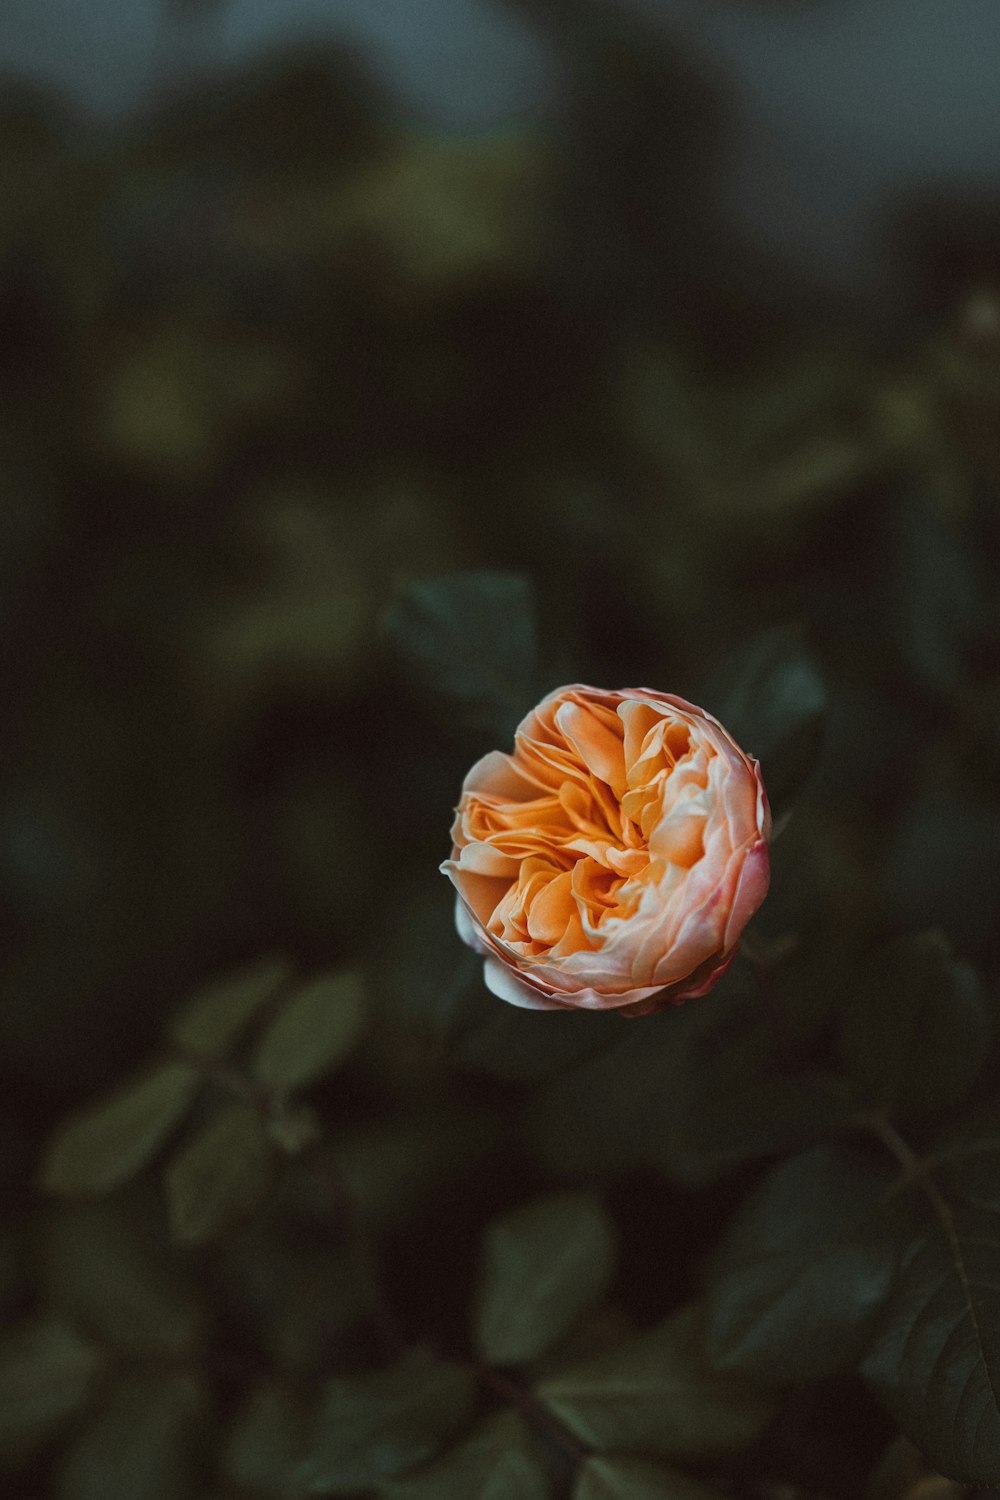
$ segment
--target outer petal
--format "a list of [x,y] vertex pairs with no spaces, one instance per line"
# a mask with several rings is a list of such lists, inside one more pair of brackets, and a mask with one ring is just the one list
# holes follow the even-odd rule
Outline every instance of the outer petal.
[[762,903],[767,893],[770,877],[770,863],[768,846],[762,838],[750,848],[744,860],[726,924],[724,941],[727,948],[735,944],[747,923]]
[[488,945],[483,941],[478,928],[460,896],[456,896],[455,909],[455,922],[458,933],[463,942],[476,952],[484,956],[490,953]]
[[570,1008],[549,998],[523,981],[513,969],[494,957],[487,957],[484,964],[484,978],[487,988],[501,999],[520,1008],[539,1010],[561,1010]]

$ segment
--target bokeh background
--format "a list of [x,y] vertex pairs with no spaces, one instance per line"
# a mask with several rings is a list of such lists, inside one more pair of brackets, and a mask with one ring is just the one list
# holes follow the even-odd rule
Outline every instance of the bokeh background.
[[[997,617],[1000,453],[1000,16],[991,0],[644,0],[612,6],[581,0],[427,0],[422,4],[7,0],[0,23],[0,739],[0,1068],[1,1300],[12,1324],[67,1296],[62,1244],[35,1187],[39,1150],[57,1121],[147,1058],[179,1001],[214,977],[280,952],[304,975],[348,965],[365,973],[372,1019],[362,1051],[316,1098],[324,1123],[380,1142],[391,1126],[434,1140],[440,1107],[487,1119],[487,1170],[459,1192],[447,1143],[418,1200],[399,1208],[385,1256],[408,1336],[448,1337],[472,1269],[439,1286],[446,1245],[471,1266],[482,1221],[530,1187],[589,1176],[581,1155],[518,1133],[548,1064],[506,1064],[544,1033],[501,1033],[479,995],[457,1059],[449,1036],[458,953],[438,865],[462,773],[495,732],[435,694],[435,667],[413,667],[398,609],[412,587],[476,569],[523,576],[540,643],[533,684],[645,682],[719,708],[738,663],[807,652],[811,676],[789,678],[793,703],[822,676],[828,715],[817,761],[783,838],[762,939],[808,948],[786,986],[809,1048],[872,942],[934,927],[995,993],[1000,875],[1000,622]],[[681,1300],[725,1213],[714,1187],[694,1205],[627,1155],[594,1167],[617,1196],[632,1277],[619,1299],[640,1323]],[[776,1439],[746,1486],[786,1482],[821,1495],[857,1494],[893,1429],[855,1385]],[[227,1264],[181,1258],[195,1345],[245,1354],[240,1308],[267,1300],[252,1278],[266,1254],[247,1228]],[[97,1495],[69,1427],[8,1459],[22,1494]],[[283,1305],[267,1356],[305,1380],[364,1359],[365,1337],[310,1339]],[[322,1278],[323,1215],[300,1204],[283,1252],[300,1260],[263,1280]],[[115,1494],[209,1494],[218,1440],[202,1438],[195,1467]],[[220,1431],[242,1392],[236,1353],[212,1388]],[[683,1246],[666,1293],[641,1252],[655,1238]],[[523,619],[478,644],[500,665],[522,651]],[[145,1237],[164,1238],[153,1189],[131,1212]],[[218,1493],[256,1493],[244,1470]],[[227,1307],[211,1337],[206,1306]]]

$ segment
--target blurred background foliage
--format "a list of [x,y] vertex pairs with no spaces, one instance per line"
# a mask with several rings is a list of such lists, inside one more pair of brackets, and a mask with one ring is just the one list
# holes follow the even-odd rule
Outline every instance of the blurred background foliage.
[[[545,122],[464,135],[420,125],[350,47],[291,49],[164,91],[129,118],[98,128],[23,78],[0,92],[0,610],[5,711],[0,799],[0,1178],[6,1207],[0,1231],[0,1467],[14,1500],[223,1500],[320,1495],[664,1500],[948,1497],[1000,1481],[997,1050],[1000,877],[1000,444],[1000,224],[987,194],[959,212],[948,192],[896,205],[901,298],[879,315],[735,239],[720,209],[719,176],[736,128],[720,79],[680,38],[623,7],[526,4],[562,83]],[[647,1020],[515,1013],[488,995],[452,928],[450,889],[437,873],[462,775],[547,688],[567,680],[676,690],[715,711],[762,763],[779,822],[772,891],[738,964],[713,996]]]

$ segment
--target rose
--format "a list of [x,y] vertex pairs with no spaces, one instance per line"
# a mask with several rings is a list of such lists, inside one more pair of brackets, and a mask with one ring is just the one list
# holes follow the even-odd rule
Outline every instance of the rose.
[[577,685],[557,689],[528,714],[516,732],[514,754],[490,752],[466,776],[452,831],[453,855],[441,867],[458,890],[456,918],[460,936],[485,957],[485,982],[495,994],[515,1005],[539,1009],[613,1009],[637,1016],[707,992],[734,959],[741,932],[768,892],[771,819],[760,769],[712,715],[678,697],[645,689],[610,691]]

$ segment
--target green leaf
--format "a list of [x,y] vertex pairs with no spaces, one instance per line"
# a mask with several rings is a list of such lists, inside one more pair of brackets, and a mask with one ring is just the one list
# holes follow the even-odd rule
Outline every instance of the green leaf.
[[700,701],[718,717],[743,750],[760,761],[772,809],[779,815],[786,810],[800,790],[816,761],[827,707],[827,691],[818,665],[798,634],[783,627],[768,628],[736,648],[703,690]]
[[26,1326],[8,1336],[0,1346],[0,1462],[4,1467],[21,1462],[53,1438],[88,1403],[103,1365],[102,1353],[58,1319],[46,1318]]
[[219,1249],[225,1290],[234,1315],[273,1364],[300,1379],[306,1374],[319,1380],[327,1370],[332,1340],[339,1341],[371,1312],[376,1296],[373,1267],[349,1250],[332,1242],[332,1232],[317,1237],[315,1224],[304,1224],[279,1202],[229,1236]]
[[862,1368],[864,1375],[904,1431],[940,1472],[967,1485],[987,1487],[1000,1485],[1000,1206],[984,1208],[957,1198],[953,1206],[943,1200],[935,1222],[914,1237],[905,1249],[878,1332]]
[[[925,789],[902,806],[894,833],[885,850],[884,887],[889,919],[897,930],[940,927],[961,951],[971,953],[990,952],[996,929],[996,902],[990,897],[996,877],[996,852],[1000,844],[1000,810],[995,795],[985,795],[972,776],[934,779]],[[996,757],[989,751],[983,756],[984,764],[992,765]]]
[[[629,1022],[614,1013],[583,1012],[565,1013],[529,1011],[506,1005],[499,1005],[480,983],[472,994],[467,994],[452,1058],[455,1066],[487,1074],[502,1082],[522,1085],[540,1082],[598,1056],[620,1041]],[[478,975],[482,970],[482,959],[473,953]]]
[[166,1168],[165,1183],[172,1235],[179,1243],[202,1244],[251,1211],[264,1197],[272,1181],[274,1157],[258,1113],[248,1105],[236,1104],[224,1106],[182,1146]]
[[731,1223],[711,1268],[706,1307],[706,1349],[717,1368],[742,1372],[779,1385],[816,1381],[852,1367],[863,1352],[875,1314],[888,1295],[898,1250],[898,1233],[887,1199],[892,1180],[888,1171],[880,1172],[838,1150],[820,1146],[777,1167],[750,1196]]
[[252,1390],[236,1416],[222,1450],[220,1464],[221,1476],[241,1492],[277,1498],[289,1494],[304,1445],[304,1424],[297,1406],[287,1391],[272,1385],[261,1385]]
[[607,1353],[547,1376],[535,1389],[538,1396],[579,1440],[598,1453],[642,1451],[671,1458],[696,1460],[743,1448],[755,1440],[775,1410],[773,1400],[741,1379],[710,1368],[701,1344],[701,1309],[689,1304],[647,1333]]
[[579,1470],[573,1492],[573,1500],[721,1500],[721,1493],[709,1489],[699,1481],[685,1474],[636,1458],[617,1458],[593,1457],[587,1459]]
[[377,1233],[400,1224],[428,1192],[466,1173],[497,1143],[498,1129],[496,1118],[483,1112],[451,1107],[432,1111],[424,1110],[396,1120],[384,1120],[341,1132],[336,1147],[336,1172],[359,1223],[367,1230]]
[[66,1197],[106,1194],[138,1174],[151,1160],[188,1111],[199,1087],[200,1075],[195,1068],[184,1062],[168,1062],[117,1089],[114,1093],[74,1114],[57,1130],[44,1155],[40,1177],[43,1189]]
[[379,932],[373,993],[379,1011],[397,1025],[449,1038],[465,1025],[470,1014],[478,1018],[486,1012],[487,1003],[495,998],[484,994],[482,958],[455,938],[455,892],[448,882],[428,880],[426,870],[422,869],[415,883],[392,894],[389,918]]
[[202,988],[178,1011],[169,1028],[170,1039],[181,1049],[199,1056],[214,1058],[224,1057],[234,1047],[255,1015],[290,979],[292,970],[288,961],[281,957],[269,957],[237,972],[215,980]]
[[970,653],[992,623],[990,588],[977,557],[941,507],[913,495],[889,511],[886,544],[889,557],[887,602],[891,636],[903,668],[922,691],[946,699],[952,696],[967,667]]
[[617,1255],[616,1229],[601,1201],[594,1193],[556,1193],[514,1209],[494,1220],[485,1233],[475,1321],[476,1344],[482,1357],[491,1364],[522,1364],[538,1358],[568,1333],[579,1316],[603,1298],[614,1272]]
[[748,1161],[799,1150],[829,1136],[843,1121],[850,1103],[843,1082],[829,1075],[787,1071],[770,1018],[758,1000],[755,981],[746,966],[738,963],[710,996],[645,1018],[640,1028],[621,1020],[621,1042],[555,1082],[536,1099],[529,1116],[529,1133],[545,1164],[555,1172],[579,1174],[587,1178],[647,1165],[685,1184],[698,1185],[718,1179]]
[[379,1500],[516,1500],[549,1500],[551,1489],[544,1465],[526,1423],[515,1412],[503,1411],[488,1420],[467,1439],[419,1472],[404,1479],[382,1484],[377,1491]]
[[351,1052],[360,1038],[366,1019],[366,998],[361,971],[350,969],[320,976],[307,983],[287,1000],[261,1038],[254,1060],[253,1071],[260,1082],[271,1091],[283,1096],[308,1086],[335,1069]]
[[67,1454],[60,1467],[56,1488],[57,1500],[153,1500],[190,1500],[195,1469],[195,1447],[207,1395],[200,1382],[187,1374],[132,1374],[117,1383],[102,1411]]
[[96,1337],[119,1348],[179,1355],[195,1347],[205,1326],[202,1313],[176,1267],[170,1264],[162,1248],[162,1210],[154,1216],[143,1198],[142,1204],[115,1202],[63,1206],[49,1217],[45,1227],[43,1250],[44,1283],[50,1305]]
[[913,1186],[919,1188],[925,1217],[904,1250],[888,1302],[862,1371],[906,1433],[939,1471],[970,1485],[996,1486],[1000,1481],[1000,1110],[994,1100],[988,1107],[948,1127],[936,1141]]
[[468,1367],[439,1360],[421,1350],[412,1350],[386,1369],[370,1374],[335,1379],[326,1385],[315,1416],[307,1457],[298,1474],[299,1482],[309,1495],[346,1494],[372,1486],[428,1461],[454,1432],[468,1421],[475,1403],[475,1380]]
[[843,1014],[840,1041],[844,1061],[868,1101],[891,1112],[935,1112],[955,1106],[967,1096],[988,1056],[991,1040],[989,1007],[976,976],[969,966],[954,959],[945,937],[934,931],[896,940],[873,958],[868,972],[861,977]]
[[483,570],[465,572],[410,584],[394,601],[387,618],[389,636],[408,676],[440,706],[449,723],[485,734],[507,736],[532,703],[537,649],[533,585],[526,574]]

